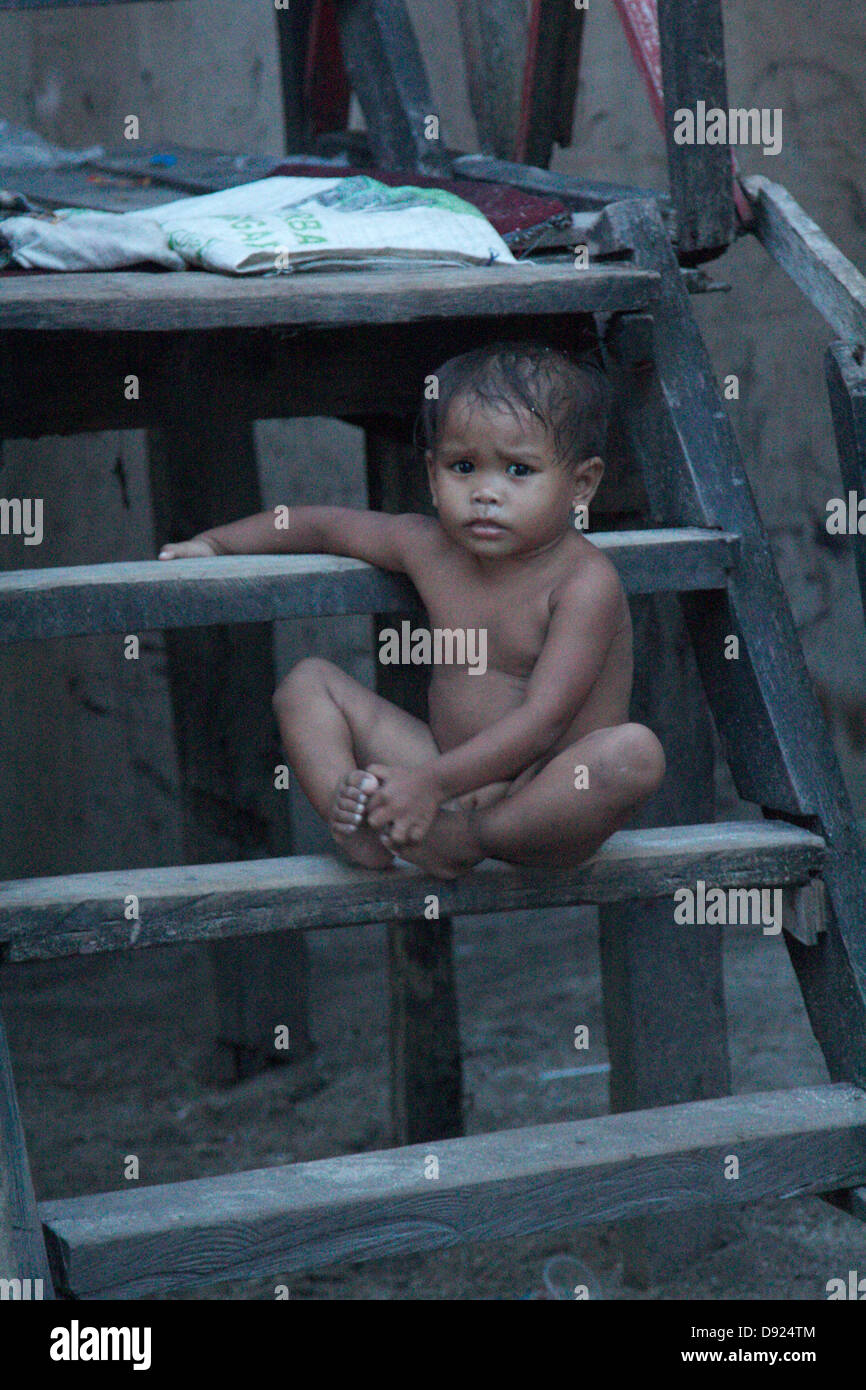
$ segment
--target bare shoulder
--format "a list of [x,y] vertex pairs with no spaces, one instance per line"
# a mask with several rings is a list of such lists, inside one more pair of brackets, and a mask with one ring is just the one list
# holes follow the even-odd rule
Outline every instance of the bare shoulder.
[[446,537],[437,519],[423,514],[413,513],[403,513],[393,517],[395,532],[408,565],[414,559],[428,556],[433,552],[442,550]]
[[593,608],[599,616],[606,615],[614,620],[628,614],[627,599],[617,569],[605,553],[584,537],[574,533],[560,572],[550,594],[551,611],[562,602],[576,602]]

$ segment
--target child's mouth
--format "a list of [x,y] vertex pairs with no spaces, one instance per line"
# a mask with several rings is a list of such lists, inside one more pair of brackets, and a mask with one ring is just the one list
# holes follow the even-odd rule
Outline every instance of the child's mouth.
[[490,521],[477,519],[469,522],[467,525],[472,534],[481,538],[495,538],[504,533],[506,528],[497,523]]

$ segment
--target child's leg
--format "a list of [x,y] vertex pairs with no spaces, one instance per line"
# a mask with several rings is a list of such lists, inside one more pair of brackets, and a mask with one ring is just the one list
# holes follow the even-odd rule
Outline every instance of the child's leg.
[[589,857],[660,786],[665,770],[664,753],[656,736],[643,725],[631,723],[594,731],[551,759],[541,770],[513,792],[480,809],[459,808],[439,813],[422,845],[401,850],[401,856],[428,867],[432,856],[450,867],[449,877],[487,856],[527,866],[574,865]]
[[644,725],[630,723],[594,731],[556,756],[518,791],[477,814],[476,828],[481,845],[488,856],[523,865],[576,864],[589,857],[661,784],[665,771],[665,756],[657,737]]
[[379,834],[362,822],[367,798],[378,782],[361,770],[371,762],[392,763],[407,767],[421,766],[439,754],[428,726],[381,698],[325,659],[307,658],[296,665],[278,687],[273,698],[273,706],[290,766],[315,809],[325,819],[337,844],[352,860],[370,867],[388,867],[393,855],[382,845]]

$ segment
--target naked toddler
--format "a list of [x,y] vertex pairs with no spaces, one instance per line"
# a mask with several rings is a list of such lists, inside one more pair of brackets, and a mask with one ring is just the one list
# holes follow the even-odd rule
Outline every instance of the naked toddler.
[[572,509],[584,514],[601,480],[608,393],[603,373],[542,345],[505,343],[453,357],[438,370],[438,399],[423,402],[428,477],[437,516],[397,515],[335,507],[292,507],[288,529],[276,529],[274,511],[208,530],[191,541],[164,547],[159,558],[270,552],[340,554],[409,576],[436,631],[484,634],[486,665],[433,664],[429,692],[429,726],[381,698],[327,660],[310,658],[297,663],[275,692],[274,708],[289,763],[314,807],[327,821],[337,846],[351,859],[369,867],[388,868],[396,855],[446,879],[489,857],[525,865],[576,864],[594,852],[661,783],[666,765],[661,745],[650,729],[627,719],[632,679],[632,633],[628,606],[615,567],[572,523]]

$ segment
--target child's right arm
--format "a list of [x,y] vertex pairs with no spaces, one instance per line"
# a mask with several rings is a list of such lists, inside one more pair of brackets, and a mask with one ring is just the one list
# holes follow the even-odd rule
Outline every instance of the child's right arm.
[[277,509],[204,531],[189,541],[163,546],[158,558],[168,560],[199,556],[265,553],[329,553],[357,558],[384,569],[404,571],[407,545],[417,541],[421,528],[429,528],[433,523],[425,516],[409,514],[399,515],[356,509],[323,506],[289,508],[287,526],[277,527]]

